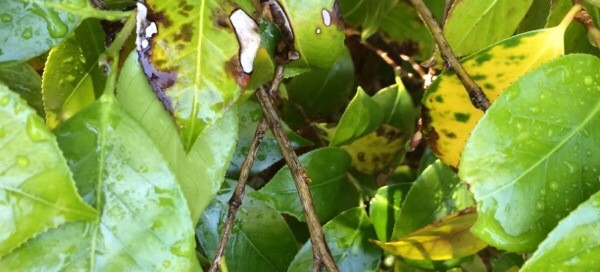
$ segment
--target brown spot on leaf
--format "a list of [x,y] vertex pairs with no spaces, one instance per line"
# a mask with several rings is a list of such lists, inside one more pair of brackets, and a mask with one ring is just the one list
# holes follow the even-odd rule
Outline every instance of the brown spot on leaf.
[[148,8],[147,17],[148,20],[157,24],[168,28],[168,27],[172,26],[173,23],[171,19],[162,12],[156,11],[157,12],[154,11],[150,8]]
[[193,34],[193,27],[192,23],[186,23],[181,26],[179,33],[175,34],[174,37],[174,41],[178,41],[191,42]]
[[235,79],[237,84],[242,88],[242,90],[246,89],[246,88],[250,81],[251,75],[244,72],[241,66],[239,61],[239,57],[237,55],[233,57],[230,60],[225,63],[225,70],[227,75]]
[[357,155],[357,159],[361,162],[365,162],[365,153],[363,152],[358,152]]

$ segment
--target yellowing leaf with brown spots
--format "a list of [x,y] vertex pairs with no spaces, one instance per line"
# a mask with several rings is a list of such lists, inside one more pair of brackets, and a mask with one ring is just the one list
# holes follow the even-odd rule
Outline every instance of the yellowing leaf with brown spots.
[[223,115],[239,98],[245,88],[250,82],[250,75],[253,70],[254,58],[260,46],[260,36],[258,32],[258,24],[254,18],[256,14],[253,0],[224,1],[212,0],[178,0],[170,1],[146,0],[145,3],[138,3],[137,20],[137,49],[143,69],[154,90],[167,109],[172,113],[179,128],[185,149],[189,150],[205,129]]
[[358,170],[369,174],[373,174],[378,172],[387,166],[399,155],[404,154],[399,152],[404,149],[404,144],[406,141],[406,135],[403,135],[399,129],[389,125],[383,124],[376,130],[352,142],[350,145],[342,146],[352,157],[352,166]]
[[474,208],[467,209],[447,216],[421,229],[407,235],[395,241],[384,243],[377,241],[372,241],[385,250],[393,254],[404,258],[418,260],[446,260],[468,256],[476,253],[488,245],[480,240],[469,231],[470,227],[474,224],[477,219],[477,214]]
[[[574,14],[578,9],[574,8],[565,18],[559,26],[525,33],[509,38],[491,46],[461,61],[464,67],[483,90],[487,97],[492,102],[513,82],[524,74],[538,67],[542,64],[564,54],[564,35],[566,28],[572,20]],[[471,132],[484,113],[472,105],[465,89],[453,71],[448,71],[441,74],[438,78],[429,88],[423,98],[423,102],[425,109],[423,118],[425,123],[424,130],[427,141],[434,153],[446,164],[454,168],[458,168],[462,151]]]

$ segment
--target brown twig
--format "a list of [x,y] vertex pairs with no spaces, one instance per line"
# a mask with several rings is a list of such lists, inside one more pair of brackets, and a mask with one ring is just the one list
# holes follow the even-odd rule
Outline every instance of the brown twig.
[[463,85],[464,85],[473,105],[480,110],[485,111],[489,108],[490,103],[486,96],[482,90],[462,66],[444,37],[442,30],[440,26],[433,16],[431,12],[423,2],[422,0],[410,0],[411,2],[423,19],[431,32],[438,46],[443,57],[449,66],[453,69]]
[[600,30],[592,17],[587,10],[583,4],[582,6],[581,0],[573,0],[573,5],[579,4],[582,8],[573,19],[582,24],[587,30],[588,36],[593,44],[594,43],[596,47],[600,48]]
[[[313,247],[313,272],[323,266],[330,272],[339,271],[326,242],[322,229],[313,201],[308,185],[311,181],[287,137],[281,125],[280,120],[271,101],[270,97],[265,88],[259,88],[256,93],[264,115],[270,128],[278,143],[279,147],[288,166],[298,191],[300,201],[304,211]],[[283,78],[283,67],[278,65],[276,78]],[[271,88],[274,93],[277,89]]]
[[236,188],[229,201],[229,209],[226,221],[220,237],[220,242],[213,261],[209,271],[214,272],[218,270],[221,259],[224,255],[228,239],[231,232],[237,211],[243,200],[245,192],[245,187],[259,146],[264,136],[267,126],[266,120],[263,116],[258,124],[253,139],[249,148],[249,151],[241,167],[239,179]]
[[374,46],[368,42],[366,41],[365,41],[361,43],[365,46],[365,47],[374,52],[385,62],[392,68],[396,77],[401,77],[401,74],[402,70],[400,65],[399,65],[390,57],[389,56],[387,52],[380,49]]
[[443,13],[441,25],[444,25],[447,18],[451,9],[453,4],[454,4],[454,0],[446,0],[445,3],[445,5]]

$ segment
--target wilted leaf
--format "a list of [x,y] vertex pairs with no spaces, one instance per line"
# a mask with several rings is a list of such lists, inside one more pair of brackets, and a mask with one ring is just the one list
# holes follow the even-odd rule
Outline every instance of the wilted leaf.
[[455,1],[447,16],[444,26],[444,33],[455,54],[463,56],[469,55],[503,39],[511,36],[515,31],[534,0],[519,0],[521,1],[507,0],[484,1],[478,0],[462,0],[460,1]]
[[472,133],[464,151],[459,176],[470,184],[470,189],[477,200],[480,217],[473,230],[481,239],[498,248],[521,252],[533,250],[557,224],[559,220],[600,188],[597,170],[600,166],[600,141],[600,74],[600,59],[586,55],[569,55],[544,65],[518,80],[494,103]]
[[102,215],[93,222],[69,223],[40,235],[12,253],[0,260],[0,267],[9,271],[43,271],[66,270],[132,271],[169,270],[186,271],[199,269],[196,258],[192,224],[185,200],[172,172],[152,141],[135,120],[123,110],[119,102],[109,93],[59,127],[55,133],[72,169],[79,191]]
[[344,112],[338,124],[330,142],[330,146],[341,146],[359,138],[373,131],[383,122],[384,114],[380,106],[359,87],[354,98],[352,100]]
[[548,236],[539,246],[532,256],[526,263],[521,271],[525,272],[530,271],[595,271],[598,267],[598,254],[600,254],[600,247],[597,246],[600,239],[600,192],[590,197],[591,198],[584,202],[559,223],[555,229],[550,232]]
[[42,94],[41,89],[42,81],[40,75],[29,64],[22,62],[7,64],[0,65],[0,82],[7,86],[10,89],[18,94],[27,102],[29,106],[33,108],[39,116],[44,117],[45,115],[43,107]]
[[[377,271],[380,262],[381,250],[376,246],[369,242],[369,238],[375,237],[376,235],[372,225],[363,207],[356,207],[340,214],[323,226],[323,231],[330,249],[333,257],[341,271],[348,272],[354,272]],[[311,271],[313,259],[312,245],[309,239],[300,250],[289,267],[288,272],[300,272]]]
[[388,241],[391,237],[395,222],[407,193],[413,184],[410,183],[403,183],[399,184],[394,184],[382,187],[378,189],[375,195],[370,202],[370,208],[369,212],[370,218],[373,223],[378,239],[382,241]]
[[[226,248],[224,261],[229,271],[265,272],[270,271],[285,271],[297,252],[297,246],[293,235],[282,216],[275,210],[263,202],[248,195],[244,200],[238,211],[234,225]],[[212,261],[220,239],[220,235],[227,215],[229,206],[228,202],[236,185],[235,181],[228,180],[224,185],[217,197],[204,212],[200,223],[196,231],[198,239],[203,250]],[[253,189],[246,187],[246,193],[251,193]]]
[[[300,156],[300,160],[312,181],[309,186],[319,218],[323,222],[325,222],[334,216],[338,211],[338,206],[346,187],[353,186],[346,180],[346,173],[350,165],[350,157],[343,149],[337,148],[322,148],[310,152]],[[284,166],[275,175],[268,184],[258,191],[249,195],[254,197],[260,199],[269,204],[280,212],[289,214],[303,221],[305,220],[304,213],[298,197],[298,193],[291,175],[288,166]]]
[[396,239],[409,233],[417,230],[441,218],[450,214],[474,205],[475,204],[470,193],[454,172],[438,160],[426,168],[413,184],[410,190],[404,199],[402,207],[398,214],[395,224],[392,239]]
[[224,178],[224,174],[234,151],[237,137],[237,121],[235,110],[230,111],[212,125],[207,128],[205,133],[201,136],[193,146],[190,152],[186,154],[177,130],[170,115],[165,109],[152,90],[139,64],[137,55],[134,51],[127,59],[122,69],[117,88],[118,92],[117,98],[131,116],[141,127],[151,139],[173,172],[186,198],[191,214],[192,222],[196,224],[202,212],[208,205],[220,188]]
[[17,94],[13,93],[5,86],[0,83],[0,222],[0,258],[36,235],[49,229],[65,223],[81,220],[92,220],[97,218],[97,212],[85,203],[77,193],[71,173],[54,137],[39,116],[21,100]]
[[443,218],[439,221],[425,227],[412,233],[406,235],[397,240],[385,243],[374,241],[379,246],[395,255],[410,259],[421,260],[445,260],[463,257],[471,255],[488,246],[472,234],[469,229],[474,224],[477,219],[477,212],[473,209],[467,209]]
[[407,135],[402,131],[392,126],[383,124],[375,131],[353,141],[350,145],[341,146],[352,156],[352,166],[363,173],[374,174],[383,170],[395,161],[398,161],[404,155],[406,138]]
[[100,69],[98,62],[101,54],[105,51],[104,42],[105,36],[98,20],[86,20],[78,27],[72,35],[59,45],[51,50],[44,70],[42,88],[44,104],[46,115],[46,122],[50,128],[54,128],[94,101],[102,92],[107,78]]
[[[488,99],[493,102],[513,81],[542,64],[563,54],[564,50],[563,41],[565,30],[575,13],[570,13],[558,27],[524,33],[501,42],[483,50],[463,60],[462,64],[472,77],[482,88]],[[443,162],[452,167],[458,168],[461,154],[468,137],[478,121],[484,114],[473,106],[462,84],[453,72],[445,72],[430,86],[423,98],[423,103],[426,110],[424,117],[426,138],[431,148]],[[533,49],[537,54],[531,54]]]

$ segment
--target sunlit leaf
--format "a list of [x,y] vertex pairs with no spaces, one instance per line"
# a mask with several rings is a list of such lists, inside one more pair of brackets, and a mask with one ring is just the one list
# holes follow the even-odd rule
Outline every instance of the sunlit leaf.
[[372,98],[381,108],[384,115],[383,119],[383,123],[393,126],[401,130],[404,136],[412,136],[414,131],[417,117],[417,110],[414,105],[411,97],[400,79],[401,78],[396,78],[396,84],[389,86],[378,91]]
[[101,217],[92,222],[80,222],[66,224],[38,236],[11,254],[0,259],[0,267],[9,271],[53,271],[57,270],[90,271],[140,271],[163,270],[188,271],[199,269],[195,254],[195,244],[192,224],[185,199],[172,172],[152,141],[139,125],[109,93],[56,129],[57,137],[72,170],[80,193],[101,213]]
[[[411,5],[399,1],[394,7],[386,12],[381,19],[380,30],[390,41],[398,44],[401,53],[408,55],[414,55],[416,59],[423,60],[427,59],[432,55],[434,48],[434,41],[429,31],[419,16],[417,12]],[[442,3],[442,10],[444,1],[439,1],[431,0],[431,5],[438,3]]]
[[224,178],[224,174],[234,151],[237,137],[237,119],[235,110],[230,111],[212,125],[208,127],[206,131],[196,142],[188,154],[184,151],[179,135],[170,115],[164,108],[150,87],[137,60],[137,55],[134,51],[126,61],[122,69],[117,88],[118,93],[117,98],[126,110],[151,139],[167,162],[169,167],[174,174],[186,198],[191,214],[192,222],[196,224],[202,212],[208,205],[220,188]]
[[[298,251],[296,242],[293,235],[281,214],[263,202],[250,196],[244,198],[243,202],[238,211],[234,225],[225,252],[225,264],[229,271],[246,271],[250,272],[285,271]],[[202,249],[210,259],[213,259],[219,242],[222,228],[229,209],[229,200],[236,185],[235,181],[227,180],[217,197],[204,212],[196,233]],[[246,193],[254,192],[251,188],[246,187]]]
[[459,173],[460,178],[469,183],[477,203],[480,217],[473,230],[481,239],[498,248],[521,252],[533,250],[556,225],[558,221],[600,188],[597,170],[600,166],[600,151],[598,147],[600,136],[600,95],[600,59],[587,55],[569,55],[548,63],[531,72],[514,83],[492,106],[474,130],[465,148]]
[[59,45],[50,51],[43,76],[42,90],[47,123],[50,128],[54,128],[94,101],[103,92],[106,79],[98,64],[100,56],[105,50],[104,43],[105,36],[98,20],[86,20],[78,27],[72,35]]
[[363,173],[374,174],[383,170],[403,155],[405,150],[406,133],[392,126],[383,124],[377,128],[375,132],[370,133],[354,141],[349,145],[341,146],[352,156],[352,166]]
[[469,229],[474,224],[477,219],[477,214],[474,209],[468,209],[445,217],[440,220],[421,229],[406,235],[397,240],[385,243],[374,241],[379,246],[395,255],[410,259],[421,260],[446,260],[471,255],[488,246],[471,233]]
[[[379,266],[381,251],[373,244],[369,242],[369,238],[375,237],[376,235],[371,222],[363,207],[356,207],[340,214],[323,226],[323,231],[330,249],[333,257],[341,271],[348,272],[354,272],[377,271]],[[294,259],[287,271],[290,272],[304,272],[311,271],[313,259],[312,245],[310,240],[304,244]]]
[[356,94],[344,112],[338,124],[330,142],[330,146],[341,146],[361,137],[373,131],[383,122],[384,114],[380,106],[359,87]]
[[533,1],[534,0],[519,0],[521,1],[507,0],[484,1],[476,0],[463,0],[461,1],[455,1],[447,16],[444,26],[444,33],[455,54],[465,56],[471,54],[512,35],[527,12]]
[[[322,148],[310,152],[300,156],[300,160],[312,181],[309,185],[316,209],[320,220],[324,222],[332,218],[339,211],[338,207],[343,197],[341,191],[348,190],[347,187],[352,186],[346,179],[346,173],[350,165],[350,157],[343,149],[337,148]],[[280,212],[289,214],[303,221],[305,220],[303,208],[298,197],[298,193],[291,175],[288,166],[284,166],[275,175],[268,184],[251,195],[266,202]]]
[[42,94],[41,90],[42,80],[40,76],[33,67],[26,63],[18,62],[19,63],[6,64],[0,65],[0,82],[7,86],[7,87],[21,96],[28,104],[31,107],[36,111],[39,116],[44,117],[45,115],[43,107]]
[[16,94],[11,92],[6,86],[0,84],[0,222],[0,258],[38,234],[65,223],[81,220],[92,220],[97,218],[97,212],[85,203],[77,193],[72,176],[65,159],[62,155],[55,138],[44,124],[42,119]]
[[539,246],[530,259],[526,263],[521,271],[525,272],[530,271],[593,271],[598,268],[598,254],[600,254],[600,247],[597,246],[600,239],[600,192],[590,197],[560,222],[557,226]]
[[[563,54],[564,50],[563,41],[565,29],[569,24],[574,13],[570,13],[558,27],[524,33],[493,45],[463,60],[462,64],[483,90],[489,100],[493,102],[511,83],[524,74],[542,64]],[[442,74],[429,88],[423,98],[423,103],[425,108],[424,119],[425,124],[424,131],[429,145],[442,161],[451,167],[458,168],[460,160],[460,155],[468,137],[478,121],[484,114],[473,106],[466,92],[464,87],[454,73],[450,71]]]
[[403,183],[399,184],[394,184],[382,187],[378,189],[375,195],[370,202],[370,208],[369,212],[370,218],[373,223],[378,239],[382,241],[388,241],[391,237],[395,222],[403,202],[412,184],[410,183]]

